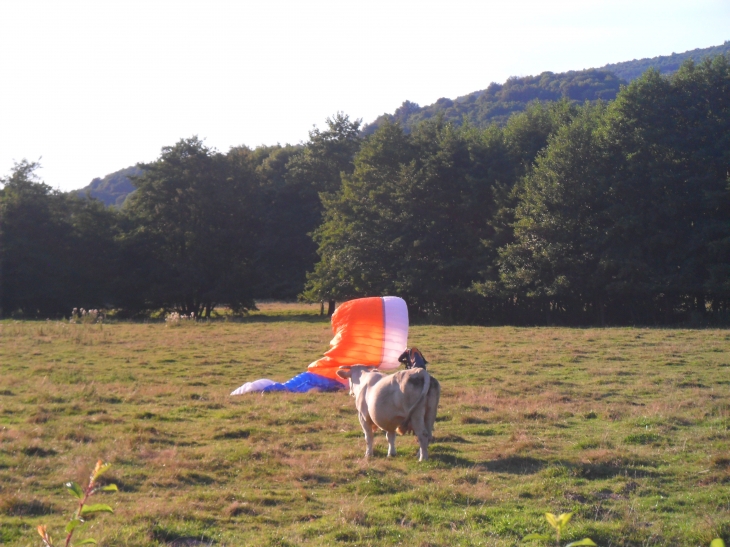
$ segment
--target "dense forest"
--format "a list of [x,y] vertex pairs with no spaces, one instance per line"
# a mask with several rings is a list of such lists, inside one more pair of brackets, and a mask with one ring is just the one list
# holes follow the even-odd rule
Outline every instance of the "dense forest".
[[[136,189],[120,207],[106,207],[101,201],[55,191],[36,177],[37,164],[22,161],[0,183],[0,300],[4,316],[66,317],[74,307],[115,309],[120,316],[142,316],[165,309],[207,318],[218,305],[243,314],[262,298],[301,298],[320,303],[389,293],[407,299],[412,316],[447,322],[490,324],[627,324],[728,323],[730,315],[730,56],[720,56],[697,63],[688,60],[670,77],[652,69],[619,90],[616,77],[594,70],[586,81],[576,72],[568,90],[550,76],[492,87],[491,95],[517,98],[541,88],[547,94],[499,124],[454,123],[442,114],[409,126],[402,120],[384,120],[371,132],[362,132],[361,122],[339,112],[301,146],[236,147],[223,154],[193,136],[163,148],[157,161],[139,165],[130,179]],[[584,101],[583,92],[597,94],[601,84],[613,100]]]

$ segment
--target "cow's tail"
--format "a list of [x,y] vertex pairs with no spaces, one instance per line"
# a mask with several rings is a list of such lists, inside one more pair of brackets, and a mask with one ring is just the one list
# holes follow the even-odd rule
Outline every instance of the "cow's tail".
[[407,411],[407,416],[402,425],[397,428],[398,433],[404,434],[412,430],[411,423],[411,416],[414,410],[426,397],[429,391],[431,384],[431,378],[429,373],[424,369],[412,369],[420,371],[418,373],[409,375],[407,383],[415,383],[422,379],[423,385],[419,397]]

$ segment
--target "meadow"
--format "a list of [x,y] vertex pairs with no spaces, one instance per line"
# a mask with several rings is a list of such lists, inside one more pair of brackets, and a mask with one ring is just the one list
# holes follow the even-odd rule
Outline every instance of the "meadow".
[[412,325],[408,342],[425,352],[431,373],[442,383],[442,396],[430,461],[419,464],[414,437],[398,437],[398,456],[387,459],[384,434],[377,437],[375,458],[364,460],[365,442],[348,392],[228,396],[241,383],[264,377],[283,381],[302,371],[327,349],[331,333],[327,318],[318,316],[319,306],[268,303],[245,319],[166,325],[162,322],[89,324],[54,321],[0,321],[0,545],[41,545],[35,529],[42,522],[58,540],[74,506],[63,485],[69,479],[82,483],[98,458],[113,463],[106,480],[118,484],[119,492],[94,499],[113,506],[116,513],[97,516],[79,539],[92,535],[103,545],[322,546],[326,545],[513,546],[530,532],[548,532],[543,513],[575,512],[565,541],[589,537],[602,546],[707,546],[713,537],[730,537],[730,331],[634,328],[577,329]]

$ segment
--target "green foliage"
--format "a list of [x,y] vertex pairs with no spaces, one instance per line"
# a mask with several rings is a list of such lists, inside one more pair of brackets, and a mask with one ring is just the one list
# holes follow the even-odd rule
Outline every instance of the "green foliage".
[[603,168],[599,163],[603,157],[597,153],[594,133],[605,108],[598,106],[581,109],[580,114],[556,133],[545,153],[537,159],[535,170],[528,175],[519,191],[519,200],[515,210],[516,220],[514,225],[516,242],[501,249],[502,280],[507,290],[519,290],[522,296],[532,299],[544,300],[561,298],[565,300],[594,291],[606,282],[601,276],[597,259],[601,255],[586,248],[599,242],[606,225],[610,220],[601,201],[607,183],[601,175]]
[[311,300],[334,298],[338,299],[377,294],[398,294],[408,299],[412,313],[450,313],[458,308],[471,282],[486,265],[479,260],[481,241],[490,237],[493,232],[485,221],[493,204],[490,168],[502,160],[503,149],[469,128],[458,129],[448,124],[424,124],[413,134],[405,134],[398,125],[386,124],[364,143],[355,159],[355,169],[352,176],[344,178],[341,192],[325,197],[325,223],[315,232],[321,260],[311,277],[306,295]]
[[[64,546],[70,547],[74,532],[83,530],[87,523],[83,517],[103,512],[113,513],[113,509],[108,504],[87,504],[88,499],[100,491],[115,492],[119,490],[114,483],[103,486],[97,484],[98,480],[112,465],[98,460],[95,467],[91,472],[87,486],[83,488],[75,482],[69,482],[65,485],[70,494],[78,500],[77,509],[65,528],[66,536]],[[47,530],[47,525],[37,525],[37,531],[41,538],[45,547],[54,547],[53,541]],[[75,545],[96,544],[96,540],[92,538],[86,538]]]
[[[545,516],[546,520],[555,531],[555,542],[558,547],[560,546],[560,538],[571,519],[573,515],[572,511],[571,513],[564,513],[557,516],[551,513],[546,513]],[[522,538],[522,541],[542,540],[547,541],[551,539],[550,535],[532,533]],[[584,538],[584,539],[569,543],[564,547],[593,546],[597,545],[589,538]]]
[[350,120],[348,115],[340,112],[326,120],[327,127],[324,131],[315,127],[309,134],[310,139],[302,153],[294,157],[287,165],[287,178],[295,184],[310,186],[317,192],[334,192],[339,191],[342,173],[351,173],[353,169],[353,159],[359,148],[361,140],[360,130],[361,120]]
[[584,107],[579,115],[561,127],[518,190],[518,203],[515,209],[515,241],[500,249],[503,284],[518,297],[530,299],[543,317],[572,317],[571,321],[622,322],[629,318],[641,322],[669,321],[679,312],[705,314],[710,302],[714,311],[724,309],[730,295],[726,281],[730,258],[728,251],[730,199],[727,176],[730,109],[727,100],[730,83],[730,62],[722,56],[699,65],[687,64],[669,80],[652,71],[626,88],[610,106]]
[[[360,145],[360,120],[350,120],[348,116],[338,112],[334,117],[326,119],[326,129],[316,128],[310,131],[309,140],[303,147],[275,149],[257,167],[261,180],[262,225],[257,258],[257,267],[260,272],[256,293],[259,298],[279,298],[294,299],[301,292],[306,280],[306,272],[312,270],[317,259],[316,246],[310,235],[321,223],[323,207],[319,194],[337,191],[341,185],[341,175],[351,173],[353,169],[353,159]],[[253,155],[260,154],[259,149]]]
[[224,303],[235,311],[243,311],[254,307],[252,287],[255,281],[255,243],[259,234],[257,178],[248,151],[238,151],[227,157],[205,146],[200,139],[195,137],[177,142],[176,146],[164,147],[158,161],[143,166],[144,174],[135,180],[138,189],[130,198],[125,208],[134,228],[124,236],[123,247],[125,264],[131,272],[119,294],[124,296],[123,307],[142,309],[173,309],[183,314],[209,317],[214,306]]
[[115,240],[119,227],[119,217],[114,211],[106,209],[100,202],[82,199],[58,192],[39,180],[36,174],[40,164],[23,160],[15,165],[10,175],[0,180],[3,187],[0,191],[0,307],[5,315],[17,314],[29,316],[56,316],[70,313],[73,307],[100,308],[113,299],[113,281],[116,277],[117,258]]

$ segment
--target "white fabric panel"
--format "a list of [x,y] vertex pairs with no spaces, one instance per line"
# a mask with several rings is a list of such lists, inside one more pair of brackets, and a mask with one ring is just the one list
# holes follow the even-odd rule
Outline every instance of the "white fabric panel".
[[271,385],[277,383],[272,380],[268,379],[260,379],[255,381],[246,383],[232,392],[230,395],[239,395],[251,392],[259,392]]
[[378,368],[381,370],[390,370],[397,369],[400,365],[398,358],[407,347],[409,322],[407,305],[405,301],[398,297],[393,297],[388,296],[383,297],[384,305],[384,338],[382,363]]

